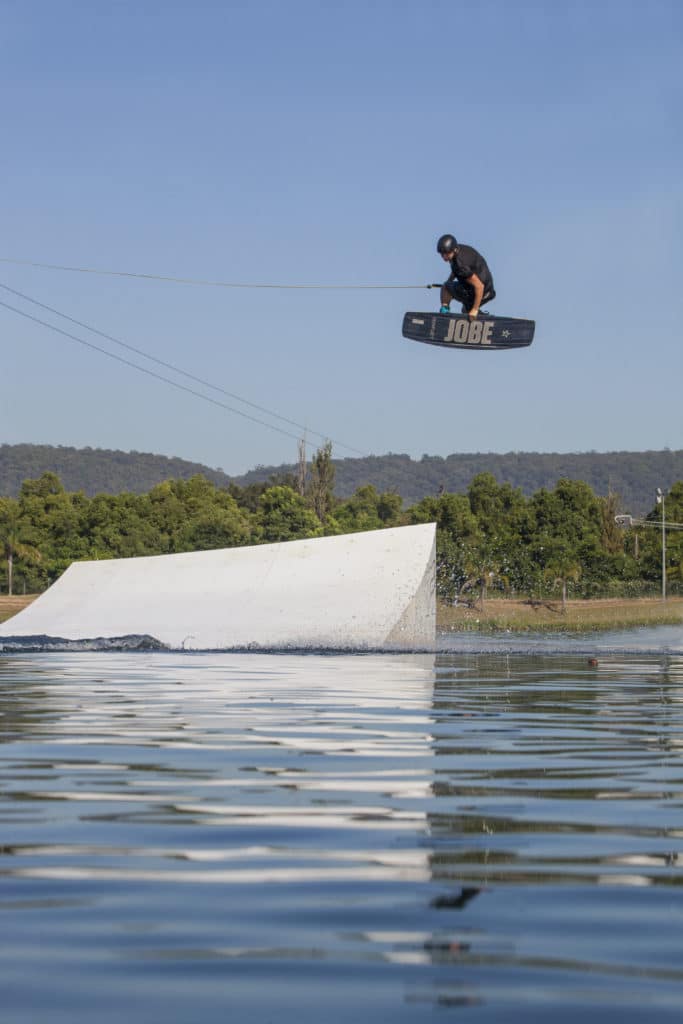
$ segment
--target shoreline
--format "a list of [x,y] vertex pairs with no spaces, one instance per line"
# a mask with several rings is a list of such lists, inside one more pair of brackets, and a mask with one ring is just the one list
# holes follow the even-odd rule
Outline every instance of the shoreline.
[[442,630],[496,633],[500,631],[525,632],[594,632],[663,625],[683,625],[683,597],[673,596],[664,601],[657,597],[639,598],[605,598],[568,600],[564,611],[560,601],[540,601],[532,603],[525,599],[492,597],[476,607],[453,607],[437,602],[437,628]]
[[[494,597],[486,600],[483,607],[448,606],[437,600],[437,630],[495,633],[500,631],[525,632],[577,632],[604,631],[663,625],[683,625],[683,597],[672,596],[665,603],[659,598],[609,598],[574,600],[568,601],[564,612],[559,601],[530,602],[522,599]],[[30,604],[38,595],[0,595],[0,622],[4,622]]]

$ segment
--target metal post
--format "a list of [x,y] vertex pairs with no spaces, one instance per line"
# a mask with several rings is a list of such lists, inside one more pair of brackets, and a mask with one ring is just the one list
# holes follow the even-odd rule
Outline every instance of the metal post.
[[665,510],[665,496],[661,489],[657,487],[657,503],[662,505],[662,541],[661,545],[662,555],[662,601],[666,602],[666,563]]
[[662,600],[666,602],[666,538],[665,515],[665,497],[662,493]]

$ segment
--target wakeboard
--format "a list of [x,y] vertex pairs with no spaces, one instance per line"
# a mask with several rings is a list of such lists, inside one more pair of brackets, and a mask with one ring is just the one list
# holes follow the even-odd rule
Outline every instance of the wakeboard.
[[533,340],[536,321],[480,314],[472,321],[465,315],[428,312],[408,312],[404,316],[402,334],[408,339],[449,348],[489,350],[503,350],[529,346]]

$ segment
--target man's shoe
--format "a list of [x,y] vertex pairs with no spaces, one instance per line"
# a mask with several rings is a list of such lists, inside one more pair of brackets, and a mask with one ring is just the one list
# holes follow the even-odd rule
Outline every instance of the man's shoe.
[[449,314],[450,312],[450,306],[446,305],[442,305],[439,312],[442,314]]

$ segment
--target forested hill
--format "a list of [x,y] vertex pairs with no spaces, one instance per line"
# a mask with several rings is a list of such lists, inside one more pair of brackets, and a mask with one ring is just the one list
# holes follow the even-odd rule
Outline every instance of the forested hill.
[[89,448],[79,449],[69,447],[25,444],[15,445],[2,444],[0,448],[0,496],[17,496],[24,479],[37,479],[45,472],[56,472],[67,491],[84,491],[89,497],[99,493],[118,494],[124,492],[145,493],[157,484],[169,479],[187,479],[201,473],[218,486],[227,486],[231,478],[221,471],[181,459],[134,451],[128,452]]
[[[527,497],[542,487],[552,489],[560,478],[586,481],[598,496],[613,492],[620,494],[622,509],[639,515],[652,509],[657,486],[666,491],[675,481],[683,479],[683,450],[598,453],[496,453],[456,454],[445,457],[424,455],[419,461],[402,454],[335,460],[336,475],[335,492],[339,498],[349,497],[360,486],[371,483],[379,492],[392,491],[401,495],[407,507],[440,490],[464,494],[474,476],[482,472],[491,472],[499,482],[519,487]],[[181,459],[145,453],[30,445],[1,445],[0,450],[0,495],[16,496],[23,480],[55,471],[68,491],[83,490],[86,494],[131,492],[143,493],[164,479],[187,479],[200,472],[218,486],[233,482],[242,486],[295,472],[294,465],[259,467],[242,476],[232,478],[223,472]]]
[[[683,450],[597,453],[491,453],[455,454],[445,457],[423,455],[420,460],[413,460],[407,455],[399,454],[353,459],[335,460],[335,495],[348,498],[360,486],[371,482],[379,492],[394,491],[401,495],[406,506],[413,505],[427,495],[436,495],[440,489],[454,493],[465,493],[473,477],[482,472],[492,473],[497,481],[521,489],[527,498],[541,488],[553,489],[560,478],[585,481],[597,495],[618,494],[621,498],[621,508],[635,514],[644,514],[653,508],[657,487],[665,491],[675,482],[683,479]],[[233,481],[241,485],[267,480],[272,475],[295,471],[293,466],[260,467]]]

